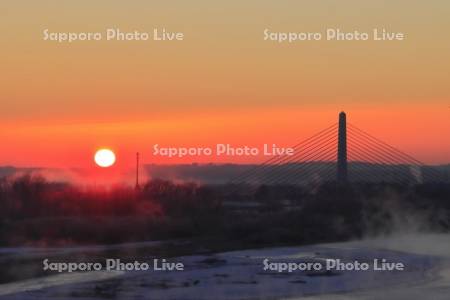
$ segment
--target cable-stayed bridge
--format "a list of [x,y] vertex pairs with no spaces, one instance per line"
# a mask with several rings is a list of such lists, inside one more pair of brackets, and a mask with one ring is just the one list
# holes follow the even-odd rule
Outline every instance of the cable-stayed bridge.
[[449,182],[448,175],[435,167],[428,166],[411,156],[377,138],[354,125],[347,122],[345,112],[340,112],[339,117],[339,122],[333,124],[307,139],[293,146],[294,155],[274,157],[236,177],[231,183],[236,184],[297,185],[318,184],[328,182],[335,182],[342,184],[359,182],[378,183],[413,184],[435,182]]

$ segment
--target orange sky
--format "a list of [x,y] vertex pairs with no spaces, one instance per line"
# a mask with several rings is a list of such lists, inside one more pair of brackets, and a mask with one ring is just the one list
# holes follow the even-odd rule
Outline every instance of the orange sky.
[[[162,160],[151,157],[151,146],[156,143],[171,146],[212,146],[216,143],[229,143],[237,145],[260,145],[264,143],[277,143],[284,146],[292,145],[337,121],[337,114],[342,110],[348,112],[350,122],[427,163],[450,163],[450,108],[449,61],[450,45],[447,30],[450,26],[450,3],[442,1],[413,2],[404,0],[393,3],[362,3],[358,1],[256,1],[216,3],[204,0],[189,1],[136,1],[131,4],[118,1],[35,1],[7,1],[0,2],[0,141],[0,165],[60,167],[90,167],[95,149],[108,146],[117,152],[119,166],[127,167],[133,165],[135,151],[141,151],[144,162],[155,163],[193,162],[191,160]],[[329,27],[338,27],[348,30],[369,30],[375,26],[406,32],[407,40],[400,42],[309,42],[292,45],[264,42],[262,32],[266,27],[278,31],[316,31]],[[47,28],[53,31],[101,31],[109,27],[119,27],[125,30],[151,31],[155,27],[184,32],[187,40],[175,43],[109,42],[61,44],[42,41],[42,30]],[[221,159],[198,157],[197,162],[248,162],[256,159]]]
[[[152,156],[153,144],[169,147],[214,147],[216,143],[229,143],[235,146],[249,145],[259,147],[264,143],[291,146],[336,122],[338,109],[333,107],[311,108],[294,108],[263,109],[220,112],[205,114],[174,115],[166,119],[94,123],[88,122],[73,123],[60,121],[58,127],[51,123],[40,125],[28,124],[24,125],[10,124],[5,126],[1,135],[4,142],[2,149],[2,156],[6,163],[22,166],[71,167],[88,167],[92,165],[92,156],[96,149],[107,146],[117,152],[119,166],[134,166],[134,153],[140,151],[144,162],[151,163],[232,162],[255,162],[264,160],[263,157],[248,158],[242,157],[215,157],[163,158]],[[382,108],[370,107],[347,108],[348,121],[392,145],[397,147],[428,163],[444,163],[449,161],[450,141],[445,134],[450,132],[449,112],[436,106],[411,105],[407,107],[398,107],[390,105]]]

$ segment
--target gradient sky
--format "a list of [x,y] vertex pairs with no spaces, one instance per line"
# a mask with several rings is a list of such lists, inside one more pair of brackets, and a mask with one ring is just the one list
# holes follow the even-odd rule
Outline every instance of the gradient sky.
[[[450,24],[450,2],[446,1],[294,1],[131,1],[5,1],[0,2],[0,141],[0,165],[60,167],[85,167],[91,165],[93,153],[98,147],[110,147],[116,151],[122,165],[131,165],[136,151],[140,151],[146,163],[175,163],[192,161],[162,160],[151,157],[151,146],[156,143],[171,146],[212,146],[216,143],[230,143],[238,145],[258,145],[272,142],[288,147],[335,122],[339,111],[346,110],[350,122],[427,163],[450,163],[450,40],[447,35]],[[281,45],[263,41],[263,29],[268,28],[274,31],[322,31],[328,27],[349,30],[370,31],[374,28],[385,28],[406,33],[407,39],[401,42],[308,42]],[[111,27],[129,30],[151,31],[154,27],[185,32],[185,41],[172,43],[138,42],[91,42],[63,44],[42,41],[42,31],[47,28],[51,31],[102,31]],[[206,162],[211,158],[200,158],[195,161]]]

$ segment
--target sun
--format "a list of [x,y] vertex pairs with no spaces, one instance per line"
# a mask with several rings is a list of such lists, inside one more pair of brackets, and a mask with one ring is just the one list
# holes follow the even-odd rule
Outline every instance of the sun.
[[99,149],[95,154],[94,159],[95,163],[99,166],[104,168],[112,166],[115,162],[116,161],[116,157],[113,151],[109,149]]

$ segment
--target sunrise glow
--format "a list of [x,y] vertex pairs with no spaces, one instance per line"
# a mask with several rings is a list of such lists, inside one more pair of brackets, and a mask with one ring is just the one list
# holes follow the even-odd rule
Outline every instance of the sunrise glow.
[[115,163],[116,159],[114,152],[108,149],[100,149],[95,153],[94,160],[97,165],[104,168],[112,166]]

